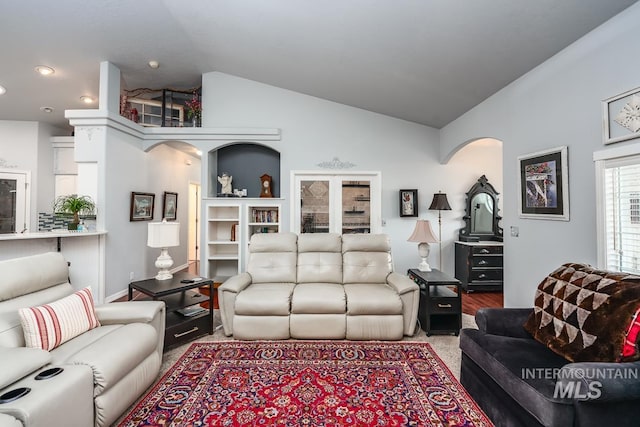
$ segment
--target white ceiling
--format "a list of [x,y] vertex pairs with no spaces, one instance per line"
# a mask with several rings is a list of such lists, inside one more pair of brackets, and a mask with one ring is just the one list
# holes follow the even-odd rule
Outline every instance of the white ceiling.
[[[65,126],[64,109],[93,108],[79,102],[82,95],[98,96],[99,62],[108,60],[120,68],[127,88],[188,88],[199,85],[202,73],[218,71],[438,128],[443,126],[638,0],[215,0],[56,0],[3,1],[0,23],[0,83],[8,92],[0,97],[0,120],[35,120]],[[55,68],[55,75],[46,78],[36,74],[33,68],[40,63]],[[158,60],[160,68],[153,71],[147,64],[149,60]],[[54,113],[40,112],[42,106],[54,107]]]

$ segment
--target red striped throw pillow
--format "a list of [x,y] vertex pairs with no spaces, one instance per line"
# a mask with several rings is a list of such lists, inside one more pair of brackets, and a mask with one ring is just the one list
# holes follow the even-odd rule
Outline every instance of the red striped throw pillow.
[[83,333],[100,325],[95,313],[94,304],[91,289],[87,287],[57,301],[37,307],[21,308],[19,313],[27,347],[43,349],[49,351],[69,340]]

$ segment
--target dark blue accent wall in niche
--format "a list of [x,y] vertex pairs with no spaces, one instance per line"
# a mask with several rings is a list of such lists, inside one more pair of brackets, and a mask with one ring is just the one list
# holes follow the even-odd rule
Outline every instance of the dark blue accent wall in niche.
[[260,197],[261,183],[260,176],[266,173],[272,177],[272,192],[274,197],[280,197],[280,153],[268,147],[250,143],[237,143],[218,149],[213,158],[217,158],[216,168],[211,168],[210,182],[215,185],[216,193],[220,192],[220,185],[217,180],[217,176],[221,176],[225,172],[233,177],[232,185],[233,189],[247,189],[247,197]]

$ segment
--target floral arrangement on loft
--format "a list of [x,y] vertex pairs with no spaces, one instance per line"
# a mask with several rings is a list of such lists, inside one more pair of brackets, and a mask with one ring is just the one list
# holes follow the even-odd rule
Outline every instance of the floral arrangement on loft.
[[182,89],[164,88],[160,89],[142,88],[121,91],[120,102],[120,115],[134,122],[146,127],[169,127],[200,126],[202,110],[200,98],[201,86],[189,89]]
[[202,107],[201,101],[198,93],[194,91],[192,98],[185,103],[187,107],[187,114],[188,118],[192,120],[193,127],[198,127],[201,125]]

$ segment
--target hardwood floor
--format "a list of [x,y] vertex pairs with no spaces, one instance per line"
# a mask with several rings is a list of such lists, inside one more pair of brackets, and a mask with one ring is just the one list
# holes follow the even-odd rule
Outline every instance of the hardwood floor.
[[479,308],[488,307],[503,307],[503,292],[475,292],[467,293],[463,291],[462,294],[462,310],[464,314],[474,315]]

